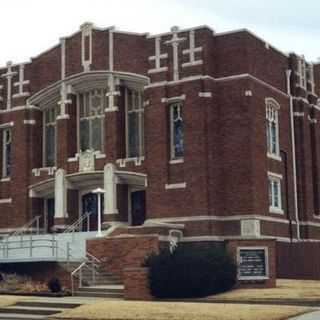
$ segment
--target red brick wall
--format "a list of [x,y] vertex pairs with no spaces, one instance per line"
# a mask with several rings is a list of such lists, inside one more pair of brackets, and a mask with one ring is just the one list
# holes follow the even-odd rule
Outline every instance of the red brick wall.
[[152,253],[157,253],[159,250],[159,241],[158,236],[154,235],[131,236],[127,235],[121,235],[123,236],[94,239],[87,240],[87,251],[102,261],[102,264],[106,271],[107,271],[120,276],[124,280],[124,269],[129,268],[137,268],[142,267],[146,257]]
[[301,279],[318,280],[320,279],[320,243],[314,242],[286,243],[281,242],[277,242],[277,278]]
[[150,292],[148,276],[148,268],[128,268],[124,270],[124,295],[125,299],[130,300],[153,300],[153,297]]

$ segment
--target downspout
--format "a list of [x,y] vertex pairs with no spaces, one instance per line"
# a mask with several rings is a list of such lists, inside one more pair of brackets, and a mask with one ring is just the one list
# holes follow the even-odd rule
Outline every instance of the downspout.
[[290,80],[291,75],[292,71],[290,70],[286,70],[287,86],[287,94],[289,95],[290,103],[290,118],[291,130],[292,152],[293,176],[294,192],[294,199],[295,215],[297,234],[297,240],[300,240],[300,229],[299,216],[298,208],[297,187],[297,181],[296,160],[295,139],[294,121],[293,108],[293,98],[291,93]]

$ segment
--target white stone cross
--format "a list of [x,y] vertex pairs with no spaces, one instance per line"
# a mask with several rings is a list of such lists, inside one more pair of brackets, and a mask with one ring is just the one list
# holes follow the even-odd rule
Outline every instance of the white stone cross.
[[58,119],[68,118],[69,117],[67,113],[66,115],[66,107],[67,105],[72,103],[72,100],[67,98],[68,92],[67,88],[65,83],[63,82],[61,86],[60,95],[61,95],[61,99],[58,103],[59,106],[60,104],[60,114],[58,117]]
[[13,71],[12,70],[12,62],[10,61],[8,62],[7,63],[7,73],[2,75],[3,78],[7,78],[7,108],[8,110],[11,109],[12,90],[12,80],[13,76],[17,74],[17,72]]
[[113,111],[117,111],[119,107],[115,106],[115,101],[114,97],[116,96],[120,96],[120,91],[118,91],[116,90],[116,86],[119,85],[119,80],[118,78],[114,78],[114,75],[112,74],[111,73],[108,79],[108,87],[109,89],[106,95],[108,98],[108,108],[104,110],[107,112]]
[[150,70],[149,69],[149,73],[159,72],[162,71],[166,71],[167,69],[167,67],[161,67],[161,61],[162,59],[166,59],[168,56],[168,54],[166,53],[161,53],[161,39],[160,37],[156,37],[155,40],[155,55],[149,57],[149,61],[155,61],[155,68]]
[[24,92],[24,85],[28,85],[30,82],[29,80],[25,80],[24,77],[24,69],[25,65],[24,64],[20,64],[19,69],[19,81],[14,83],[14,86],[17,87],[18,87],[18,93],[12,96],[15,98],[18,97],[28,96],[31,94],[28,92]]
[[173,32],[173,36],[172,39],[165,42],[168,46],[169,45],[171,44],[173,48],[173,80],[175,81],[179,80],[179,64],[178,51],[178,47],[180,43],[186,40],[186,38],[179,38],[178,33],[179,29],[176,27],[174,27],[170,30]]
[[195,44],[195,31],[193,30],[191,30],[189,34],[189,49],[182,50],[184,55],[189,55],[189,62],[183,64],[182,66],[184,67],[193,65],[202,64],[202,60],[196,60],[195,57],[195,53],[200,52],[202,51],[202,47],[196,47]]

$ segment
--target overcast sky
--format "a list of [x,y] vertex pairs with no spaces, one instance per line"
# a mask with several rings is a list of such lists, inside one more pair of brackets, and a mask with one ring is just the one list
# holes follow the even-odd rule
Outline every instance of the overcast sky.
[[295,1],[291,0],[268,0],[265,5],[261,0],[161,0],[154,1],[138,0],[40,0],[0,0],[0,66],[4,66],[7,60],[11,60],[15,63],[25,61],[58,43],[59,38],[74,33],[84,21],[89,21],[100,27],[116,26],[120,30],[139,32],[159,33],[166,32],[174,25],[184,28],[207,24],[217,32],[223,32],[243,28],[247,28],[284,52],[289,52],[293,51],[299,54],[304,54],[309,61],[317,61],[320,56],[320,21],[319,17],[320,7],[320,2],[316,0]]

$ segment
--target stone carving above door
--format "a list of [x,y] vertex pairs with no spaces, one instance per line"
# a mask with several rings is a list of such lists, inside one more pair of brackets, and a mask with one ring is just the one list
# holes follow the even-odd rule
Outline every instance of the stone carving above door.
[[80,152],[79,155],[79,172],[84,172],[95,171],[95,158],[94,151],[92,150],[85,150],[87,151]]

